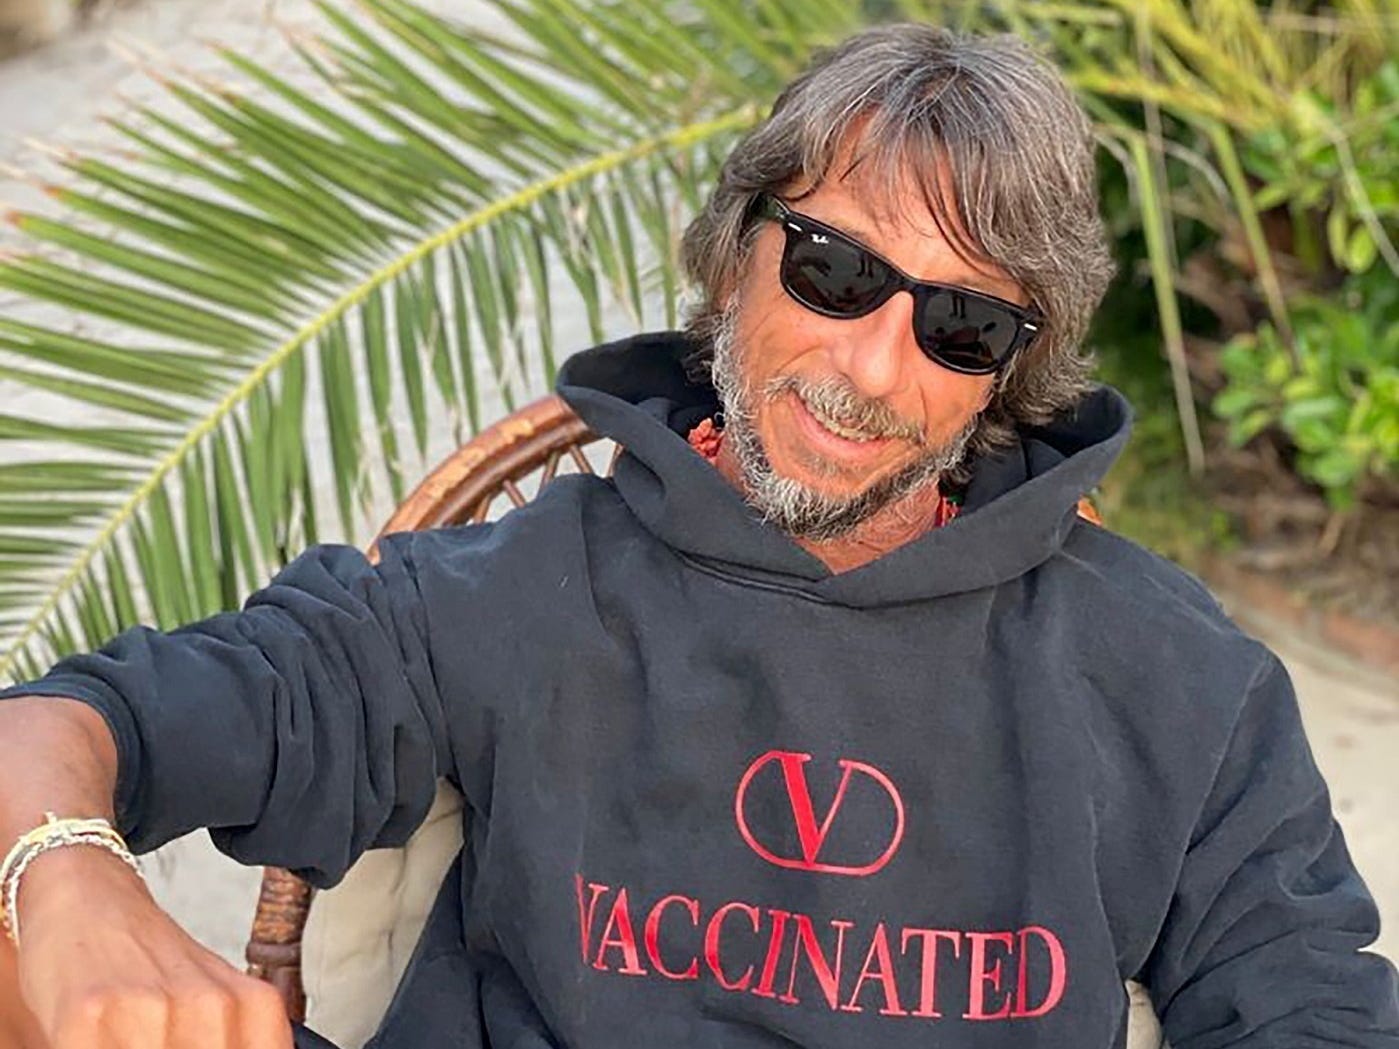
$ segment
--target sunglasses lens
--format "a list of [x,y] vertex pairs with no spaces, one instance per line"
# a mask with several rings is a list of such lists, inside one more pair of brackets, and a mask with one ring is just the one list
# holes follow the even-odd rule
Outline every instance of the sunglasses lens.
[[912,292],[917,303],[912,325],[920,348],[931,359],[954,370],[978,375],[997,371],[1015,347],[1027,313],[946,285],[916,281],[903,275],[863,246],[833,229],[769,199],[770,211],[763,216],[782,225],[786,239],[780,270],[781,284],[796,301],[825,316],[852,319],[869,314],[900,289]]
[[890,275],[888,268],[879,260],[854,244],[820,233],[796,231],[788,228],[782,270],[783,284],[796,299],[809,307],[833,316],[852,317],[860,316],[876,306]]
[[1019,329],[1016,319],[1002,307],[953,292],[941,292],[925,295],[922,311],[916,323],[920,347],[935,360],[957,370],[976,373],[994,371],[1012,347]]

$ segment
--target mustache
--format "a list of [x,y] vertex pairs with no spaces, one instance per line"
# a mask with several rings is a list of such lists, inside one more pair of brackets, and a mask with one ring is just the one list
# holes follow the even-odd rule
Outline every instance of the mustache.
[[922,449],[928,442],[919,424],[903,418],[881,401],[865,397],[847,380],[837,375],[816,380],[794,375],[785,375],[770,380],[763,388],[764,399],[773,400],[792,392],[810,409],[848,429],[855,430],[870,438],[900,438]]

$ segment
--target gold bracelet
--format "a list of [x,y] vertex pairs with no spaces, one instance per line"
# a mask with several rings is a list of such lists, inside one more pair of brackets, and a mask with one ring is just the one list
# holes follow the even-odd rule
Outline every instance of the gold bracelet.
[[83,844],[101,848],[116,855],[144,880],[144,876],[121,835],[104,819],[59,819],[51,812],[45,812],[45,822],[22,836],[10,850],[0,868],[0,922],[18,950],[19,942],[19,925],[17,903],[20,880],[28,865],[40,854],[63,846]]

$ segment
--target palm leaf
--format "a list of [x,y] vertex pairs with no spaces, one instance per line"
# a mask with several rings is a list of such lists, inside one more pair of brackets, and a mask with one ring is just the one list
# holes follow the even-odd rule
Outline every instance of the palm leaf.
[[[659,200],[699,199],[716,170],[695,147],[726,142],[761,115],[753,85],[775,91],[804,42],[746,22],[736,0],[710,0],[684,64],[655,42],[676,31],[665,6],[579,5],[572,0],[522,0],[501,6],[520,32],[497,40],[397,0],[367,0],[353,9],[323,4],[329,31],[315,42],[296,41],[307,76],[277,74],[230,50],[219,51],[245,87],[161,75],[167,98],[110,122],[126,151],[122,162],[62,151],[69,183],[47,187],[57,212],[8,214],[27,247],[0,260],[0,286],[22,294],[26,306],[0,322],[0,377],[47,396],[42,416],[0,415],[0,438],[25,452],[0,472],[0,678],[22,675],[141,619],[167,627],[228,607],[319,534],[360,543],[431,457],[475,429],[495,406],[542,393],[555,368],[557,312],[584,314],[598,336],[612,310],[638,324],[659,304],[667,321],[676,317],[675,225],[659,217]],[[80,319],[81,332],[53,326],[48,305]],[[316,491],[331,491],[331,529],[314,501]],[[560,32],[560,17],[575,14],[584,31]],[[88,418],[91,425],[55,425],[49,418]],[[729,88],[695,94],[696,80]]]

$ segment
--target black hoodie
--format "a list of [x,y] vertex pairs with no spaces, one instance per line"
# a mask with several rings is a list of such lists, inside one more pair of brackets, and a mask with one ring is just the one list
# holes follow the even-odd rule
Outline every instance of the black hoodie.
[[313,548],[236,612],[166,635],[138,629],[11,692],[67,695],[92,703],[114,728],[120,756],[117,821],[139,851],[202,825],[236,859],[296,868],[318,886],[334,884],[365,848],[400,844],[423,819],[439,775],[459,785],[467,802],[466,840],[374,1046],[384,1049],[686,1047],[1121,1047],[1126,1033],[1125,979],[1146,983],[1175,1049],[1399,1045],[1394,967],[1360,949],[1377,935],[1377,911],[1350,862],[1279,661],[1236,628],[1192,577],[1074,513],[1127,441],[1129,411],[1118,393],[1100,388],[1068,416],[976,466],[960,517],[864,567],[837,575],[757,516],[683,436],[715,407],[712,390],[684,382],[679,336],[632,338],[572,357],[559,390],[591,426],[626,446],[613,480],[569,476],[499,523],[399,536],[384,543],[377,568],[349,547]]

